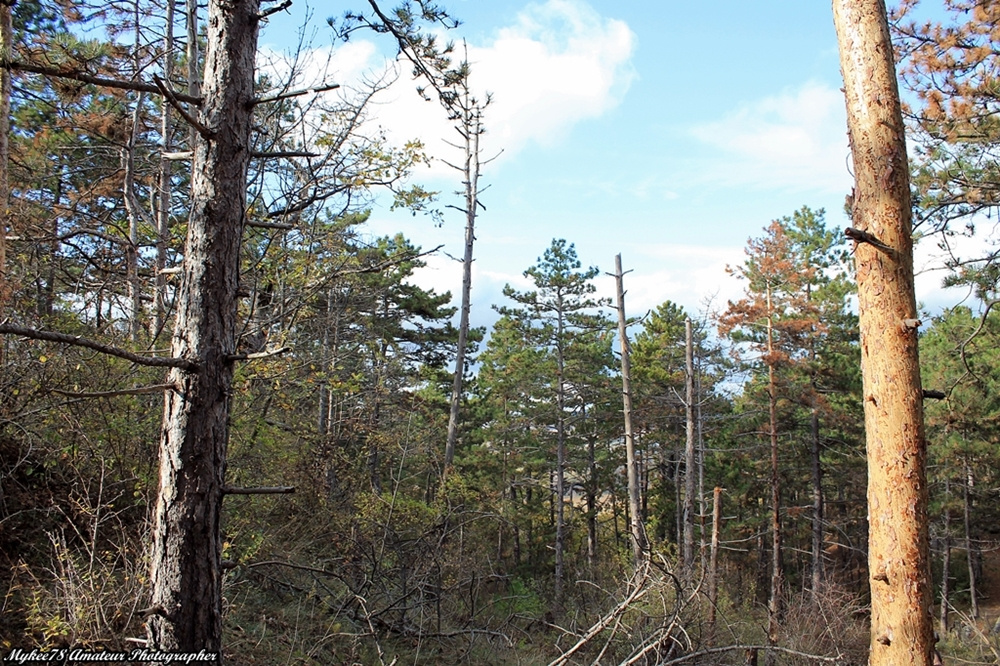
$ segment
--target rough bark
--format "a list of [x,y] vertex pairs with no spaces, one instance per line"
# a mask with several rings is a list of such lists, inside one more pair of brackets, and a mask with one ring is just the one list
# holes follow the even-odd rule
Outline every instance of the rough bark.
[[632,402],[629,345],[626,328],[624,300],[623,274],[620,254],[615,257],[617,292],[617,304],[623,387],[623,409],[625,436],[630,526],[632,540],[634,563],[637,568],[641,563],[648,548],[642,522],[642,508],[640,504],[640,489],[639,472],[636,455],[634,434],[632,422]]
[[884,0],[833,0],[834,18],[839,43],[855,181],[853,200],[853,227],[874,241],[858,242],[855,253],[868,468],[869,566],[872,605],[870,666],[931,665],[933,649],[932,589],[930,573],[927,512],[926,449],[917,344],[916,307],[913,282],[910,193],[904,131]]
[[220,512],[224,483],[230,395],[233,371],[231,355],[235,353],[239,250],[246,206],[246,179],[250,148],[251,115],[259,8],[257,0],[210,0],[208,12],[204,99],[199,121],[209,132],[197,134],[192,167],[192,201],[172,347],[173,355],[197,362],[198,372],[171,370],[169,381],[179,388],[166,394],[160,448],[159,495],[154,516],[151,571],[152,605],[147,627],[150,647],[163,650],[221,650],[221,557]]

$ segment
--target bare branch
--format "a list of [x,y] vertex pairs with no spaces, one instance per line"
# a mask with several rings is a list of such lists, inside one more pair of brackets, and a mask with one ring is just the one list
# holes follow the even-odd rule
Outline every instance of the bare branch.
[[281,348],[246,354],[235,354],[226,356],[227,361],[233,361],[256,360],[281,355],[290,351],[291,347],[286,346]]
[[[0,62],[0,67],[8,69],[74,80],[103,87],[158,94],[163,91],[156,85],[133,81],[127,81],[96,76],[77,70],[65,69],[15,61]],[[183,94],[175,94],[176,100],[199,106],[203,103],[201,98]]]
[[267,103],[309,94],[315,94],[332,90],[338,89],[342,86],[339,84],[325,84],[325,85],[303,89],[275,94],[271,96],[257,98],[252,100],[251,104],[255,105]]
[[317,158],[321,156],[317,153],[302,151],[279,151],[273,152],[253,151],[250,155],[254,158],[290,158],[294,157],[311,158]]
[[844,231],[844,235],[858,243],[867,243],[894,258],[897,256],[896,250],[890,247],[868,232],[852,227],[847,227]]
[[108,391],[92,392],[74,392],[57,389],[52,389],[53,392],[58,394],[76,398],[89,398],[114,397],[124,395],[137,395],[155,393],[165,390],[177,388],[177,385],[173,383],[165,383],[129,389],[124,389]]
[[292,0],[286,0],[278,5],[270,9],[264,11],[257,15],[257,20],[259,21],[265,19],[270,16],[274,14],[284,10],[292,6]]
[[211,140],[215,134],[196,119],[180,104],[181,96],[173,91],[157,74],[153,76],[158,92],[160,92],[182,117],[187,122],[198,131],[201,136],[206,140]]
[[154,367],[170,367],[182,369],[191,372],[198,372],[198,363],[182,358],[162,357],[145,357],[140,354],[101,343],[79,336],[49,331],[42,331],[3,322],[0,326],[0,334],[16,335],[28,338],[78,346],[88,348],[109,355],[125,359],[139,365]]

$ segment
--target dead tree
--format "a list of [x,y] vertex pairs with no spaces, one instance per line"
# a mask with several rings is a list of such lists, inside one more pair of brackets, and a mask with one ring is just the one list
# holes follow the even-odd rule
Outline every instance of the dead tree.
[[917,344],[917,325],[913,274],[911,205],[905,136],[884,0],[834,0],[833,5],[846,98],[848,125],[855,177],[850,236],[856,241],[855,258],[857,273],[865,422],[868,461],[869,565],[872,611],[870,665],[875,666],[931,665],[933,656],[932,598],[928,535],[928,499],[926,477],[926,446]]

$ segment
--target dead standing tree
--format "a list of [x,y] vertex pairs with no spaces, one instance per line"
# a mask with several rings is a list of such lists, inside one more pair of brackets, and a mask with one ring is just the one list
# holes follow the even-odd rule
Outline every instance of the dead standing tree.
[[834,0],[833,7],[845,87],[849,134],[856,181],[852,205],[853,227],[846,232],[855,241],[868,467],[869,563],[872,604],[870,665],[875,666],[931,665],[933,646],[927,507],[926,460],[921,383],[918,362],[916,309],[912,261],[911,206],[905,137],[884,0]]

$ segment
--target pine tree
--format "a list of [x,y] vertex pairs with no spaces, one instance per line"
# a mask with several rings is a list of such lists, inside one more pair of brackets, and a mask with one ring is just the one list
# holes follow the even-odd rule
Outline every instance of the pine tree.
[[784,580],[781,468],[779,447],[780,431],[779,413],[789,401],[789,371],[806,360],[810,336],[824,328],[814,304],[809,301],[806,285],[817,269],[803,266],[797,261],[792,242],[779,220],[766,227],[764,237],[749,240],[745,265],[730,270],[747,283],[745,298],[730,304],[719,320],[720,333],[731,337],[736,344],[752,354],[744,360],[761,377],[759,386],[766,396],[767,411],[766,430],[770,450],[771,568],[769,596],[769,643],[775,644],[783,612]]
[[571,418],[581,405],[579,387],[574,388],[571,364],[572,347],[590,333],[610,328],[610,322],[593,311],[604,303],[593,297],[596,288],[591,281],[599,274],[595,266],[582,271],[574,245],[557,238],[536,263],[523,274],[534,282],[535,291],[519,292],[507,285],[503,294],[516,302],[518,307],[500,307],[501,314],[527,322],[526,332],[533,345],[544,350],[551,357],[554,374],[551,378],[550,399],[554,398],[554,412],[548,425],[553,431],[555,454],[554,478],[552,486],[555,507],[554,572],[554,588],[553,609],[561,614],[564,598],[566,531],[565,503],[566,497],[567,443],[572,433]]

